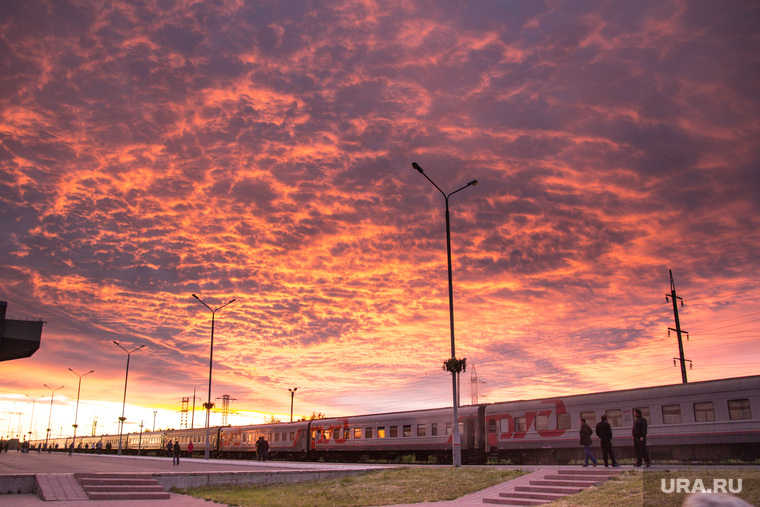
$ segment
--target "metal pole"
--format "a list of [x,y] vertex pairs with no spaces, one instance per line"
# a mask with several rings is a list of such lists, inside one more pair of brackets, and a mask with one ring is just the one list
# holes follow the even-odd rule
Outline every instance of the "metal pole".
[[33,407],[30,422],[29,437],[30,447],[31,445],[34,415],[34,410],[36,401],[44,397],[45,396],[41,396],[36,398],[32,398],[31,396],[27,395],[26,396],[32,400]]
[[145,345],[141,345],[130,351],[127,351],[121,344],[116,341],[112,342],[127,353],[127,358],[125,380],[125,384],[123,398],[123,403],[122,414],[119,420],[119,444],[118,448],[117,455],[122,455],[122,442],[123,426],[125,419],[125,407],[127,388],[128,375],[130,359],[132,353],[146,346]]
[[49,453],[50,451],[48,444],[48,439],[50,434],[51,428],[52,412],[54,396],[54,392],[58,390],[63,388],[65,386],[61,386],[55,389],[51,388],[46,384],[42,384],[47,388],[51,390],[51,399],[50,406],[49,419],[48,426],[46,432],[46,437],[45,446]]
[[677,299],[682,299],[677,296],[673,277],[672,270],[669,270],[672,302],[677,336],[681,371],[682,377],[682,383],[687,384],[687,374],[685,365],[686,359],[685,359],[683,342],[682,337],[683,332],[680,325],[680,321],[678,311]]
[[[464,186],[448,194],[447,194],[431,179],[424,172],[418,164],[413,162],[411,166],[428,179],[443,196],[445,201],[445,214],[447,249],[449,305],[451,345],[451,358],[456,360],[455,347],[454,317],[453,294],[453,276],[451,246],[450,224],[449,207],[448,202],[451,195],[470,186],[477,185],[477,180],[472,180]],[[459,400],[457,387],[458,373],[452,372],[453,414],[452,443],[452,455],[454,467],[461,467],[461,438],[458,423],[458,410]]]
[[79,377],[77,399],[75,415],[75,421],[73,427],[74,429],[72,441],[71,445],[69,449],[69,455],[70,457],[75,447],[76,432],[78,425],[77,426],[78,413],[78,409],[81,389],[81,385],[82,377],[94,372],[93,370],[81,375],[74,371],[73,369],[69,368],[70,371]]
[[296,388],[290,389],[289,390],[291,394],[291,403],[290,418],[290,422],[293,422],[293,411],[294,395],[297,390],[297,386]]
[[213,347],[214,335],[215,313],[236,300],[234,298],[223,305],[215,309],[212,309],[195,294],[191,295],[209,309],[212,313],[211,340],[210,349],[209,372],[208,402],[204,404],[204,408],[206,408],[206,438],[204,459],[208,460],[210,457],[210,412],[214,405],[211,400],[212,369],[213,365]]

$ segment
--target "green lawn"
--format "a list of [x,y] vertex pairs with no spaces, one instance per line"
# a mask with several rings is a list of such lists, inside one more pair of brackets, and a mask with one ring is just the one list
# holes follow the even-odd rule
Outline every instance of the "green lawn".
[[371,506],[452,500],[522,475],[520,471],[495,469],[490,467],[449,468],[399,468],[366,473],[362,475],[343,478],[281,485],[212,487],[177,490],[177,492],[230,505],[244,506],[323,507],[350,506]]

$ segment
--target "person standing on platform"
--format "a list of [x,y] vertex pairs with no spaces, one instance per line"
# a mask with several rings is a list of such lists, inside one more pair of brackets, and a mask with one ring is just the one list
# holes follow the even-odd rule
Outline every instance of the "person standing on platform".
[[173,465],[179,465],[181,449],[178,438],[174,443],[173,448]]
[[194,450],[194,446],[191,440],[188,445],[188,456],[191,458]]
[[612,441],[612,432],[610,424],[607,421],[607,416],[602,414],[601,420],[596,427],[596,433],[601,441],[601,446],[604,464],[605,467],[608,468],[608,455],[611,460],[612,467],[618,467],[612,446],[611,439]]
[[646,445],[647,427],[647,420],[642,415],[642,411],[639,409],[634,409],[635,417],[635,421],[633,426],[632,433],[636,462],[633,467],[642,467],[642,460],[646,467],[651,467],[651,462]]
[[170,439],[166,445],[166,454],[168,458],[172,458],[173,452],[173,443],[171,439]]
[[585,419],[581,417],[580,439],[580,443],[584,448],[585,455],[585,459],[583,467],[588,467],[589,458],[593,462],[593,466],[596,467],[597,465],[597,460],[593,455],[590,448],[592,441],[591,437],[593,433],[591,427],[587,424]]

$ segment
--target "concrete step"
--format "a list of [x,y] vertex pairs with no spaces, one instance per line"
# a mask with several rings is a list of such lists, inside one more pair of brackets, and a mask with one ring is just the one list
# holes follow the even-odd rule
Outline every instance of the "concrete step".
[[501,497],[509,498],[507,497],[530,499],[539,500],[554,501],[564,497],[565,495],[560,493],[538,492],[521,492],[516,491],[512,492],[503,492],[498,495]]
[[608,478],[623,473],[623,470],[619,468],[611,468],[598,467],[600,468],[584,469],[563,469],[557,470],[557,474],[561,475],[580,476],[602,476]]
[[529,481],[531,485],[542,486],[558,486],[577,487],[584,489],[594,486],[600,483],[600,481],[591,481],[571,480],[553,479],[547,476],[542,480]]
[[107,474],[79,474],[77,478],[90,500],[135,500],[170,499],[169,495],[150,474],[123,474],[109,473]]
[[550,480],[566,481],[589,482],[593,482],[600,483],[606,481],[613,476],[601,475],[594,475],[586,474],[582,475],[574,474],[547,474],[543,479]]
[[534,492],[557,493],[567,495],[575,494],[584,490],[586,488],[580,487],[570,487],[548,486],[540,486],[531,485],[527,486],[515,486],[515,491],[530,492]]
[[112,492],[108,493],[88,493],[89,499],[92,500],[155,500],[170,499],[171,497],[168,492],[155,493],[149,492]]
[[487,498],[483,500],[483,503],[490,504],[502,505],[511,506],[536,506],[545,504],[550,503],[550,501],[542,500],[536,500],[516,498]]
[[159,485],[141,485],[137,486],[131,485],[120,485],[116,484],[114,485],[95,485],[87,486],[86,490],[88,493],[95,492],[164,492],[164,489]]
[[157,484],[156,479],[123,479],[109,478],[105,479],[93,478],[80,478],[79,480],[83,487],[87,486],[108,485],[121,485],[144,486],[148,486]]

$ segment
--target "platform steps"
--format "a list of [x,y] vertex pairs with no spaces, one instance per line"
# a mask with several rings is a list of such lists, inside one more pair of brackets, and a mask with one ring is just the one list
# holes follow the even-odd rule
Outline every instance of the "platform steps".
[[166,492],[150,474],[128,473],[90,473],[86,474],[75,474],[78,480],[90,500],[136,500],[169,499],[171,494]]
[[535,506],[550,503],[566,496],[576,494],[591,487],[596,486],[621,473],[620,469],[598,468],[587,469],[562,469],[554,473],[547,474],[543,478],[529,481],[528,485],[522,485],[515,486],[513,491],[499,493],[499,498],[486,498],[482,501],[487,504],[492,504],[512,506]]

